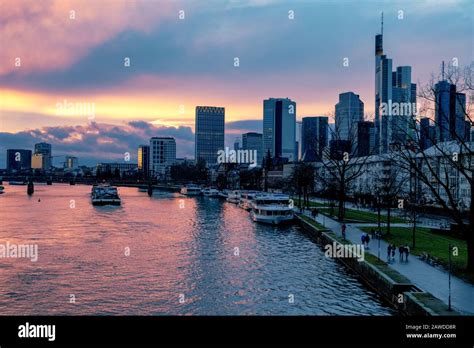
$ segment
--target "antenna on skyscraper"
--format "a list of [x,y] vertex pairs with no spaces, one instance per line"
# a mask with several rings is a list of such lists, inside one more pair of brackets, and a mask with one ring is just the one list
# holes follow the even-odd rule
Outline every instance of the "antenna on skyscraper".
[[383,36],[383,11],[381,14],[381,33]]
[[444,61],[443,59],[442,64],[442,81],[444,81],[445,68]]

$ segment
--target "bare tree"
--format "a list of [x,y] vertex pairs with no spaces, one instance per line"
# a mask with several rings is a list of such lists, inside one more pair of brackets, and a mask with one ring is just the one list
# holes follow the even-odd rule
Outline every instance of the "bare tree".
[[357,127],[358,123],[348,122],[344,126],[339,122],[335,122],[334,129],[331,129],[331,140],[329,148],[323,149],[323,159],[315,173],[316,177],[320,184],[327,188],[331,188],[335,189],[338,202],[338,218],[340,221],[344,220],[345,214],[345,204],[348,198],[348,193],[352,184],[359,176],[363,174],[368,156],[358,157]]
[[[441,207],[452,219],[462,232],[467,244],[468,256],[467,269],[474,272],[474,178],[473,174],[474,166],[474,145],[465,132],[474,125],[472,112],[474,97],[474,62],[462,69],[454,66],[449,66],[446,73],[436,79],[433,75],[430,81],[419,89],[418,102],[418,115],[423,114],[432,118],[436,131],[436,136],[431,136],[432,147],[425,149],[420,137],[422,135],[420,121],[418,117],[411,120],[406,143],[398,145],[400,157],[400,164],[412,172],[419,184],[416,188],[432,198],[436,206]],[[466,93],[466,106],[463,105],[460,94],[455,95],[456,113],[462,113],[464,121],[470,122],[465,124],[464,132],[455,131],[447,122],[439,122],[444,118],[449,119],[443,112],[445,108],[441,103],[436,85],[438,80],[445,80],[456,87],[456,93]],[[469,196],[465,201],[461,195],[460,186],[466,187],[464,194]],[[449,139],[442,139],[439,134],[443,131],[449,135]],[[439,117],[433,118],[436,109]]]

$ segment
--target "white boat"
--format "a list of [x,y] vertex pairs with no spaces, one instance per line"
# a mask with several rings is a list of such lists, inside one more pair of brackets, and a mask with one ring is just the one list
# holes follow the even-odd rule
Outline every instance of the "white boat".
[[4,192],[4,186],[0,185],[0,194],[3,194]]
[[206,188],[202,190],[203,195],[207,197],[219,197],[219,191],[217,189],[210,187],[212,188]]
[[293,208],[291,206],[289,196],[284,194],[262,193],[255,196],[251,203],[251,217],[254,222],[259,222],[277,225],[285,222],[289,222],[293,220],[294,216]]
[[25,181],[9,181],[9,185],[25,185],[28,183]]
[[241,196],[241,192],[238,190],[233,190],[229,192],[227,197],[226,200],[226,201],[231,203],[238,204]]
[[250,210],[251,208],[251,203],[255,196],[261,192],[258,191],[245,191],[241,192],[241,197],[239,201],[239,207],[246,210]]
[[116,187],[105,184],[99,184],[92,187],[91,195],[92,205],[121,205],[121,200],[118,194],[118,191]]
[[219,191],[218,195],[220,198],[227,199],[229,191],[230,190],[225,189],[221,191]]
[[196,196],[201,194],[202,192],[201,188],[198,186],[193,184],[189,184],[182,187],[181,188],[180,193],[184,195],[191,196]]

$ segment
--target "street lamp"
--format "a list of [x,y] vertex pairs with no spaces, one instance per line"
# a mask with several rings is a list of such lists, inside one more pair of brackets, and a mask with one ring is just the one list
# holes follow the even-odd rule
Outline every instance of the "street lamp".
[[448,245],[449,251],[448,259],[449,264],[448,269],[448,311],[449,311],[453,310],[451,308],[451,256],[453,248],[451,244]]

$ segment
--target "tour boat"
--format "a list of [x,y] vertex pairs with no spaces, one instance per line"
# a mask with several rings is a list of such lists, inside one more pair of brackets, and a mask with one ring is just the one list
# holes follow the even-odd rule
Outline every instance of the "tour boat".
[[226,201],[231,203],[238,204],[241,196],[241,192],[238,190],[233,190],[229,192],[227,197],[226,200]]
[[256,195],[260,193],[261,192],[255,191],[244,191],[241,193],[241,197],[239,201],[239,207],[245,210],[250,210],[251,208],[251,202],[255,197]]
[[254,222],[259,222],[277,225],[286,222],[292,221],[294,217],[293,207],[291,206],[289,196],[284,194],[265,193],[261,194],[257,194],[251,202],[251,217]]
[[182,187],[181,188],[180,193],[184,195],[191,196],[197,196],[201,194],[202,192],[201,188],[198,186],[193,184],[189,184]]
[[91,197],[93,205],[121,205],[121,200],[118,194],[118,191],[116,187],[105,184],[100,184],[92,186]]
[[202,190],[203,195],[207,197],[219,197],[219,191],[217,189],[210,187],[212,188],[206,188]]

